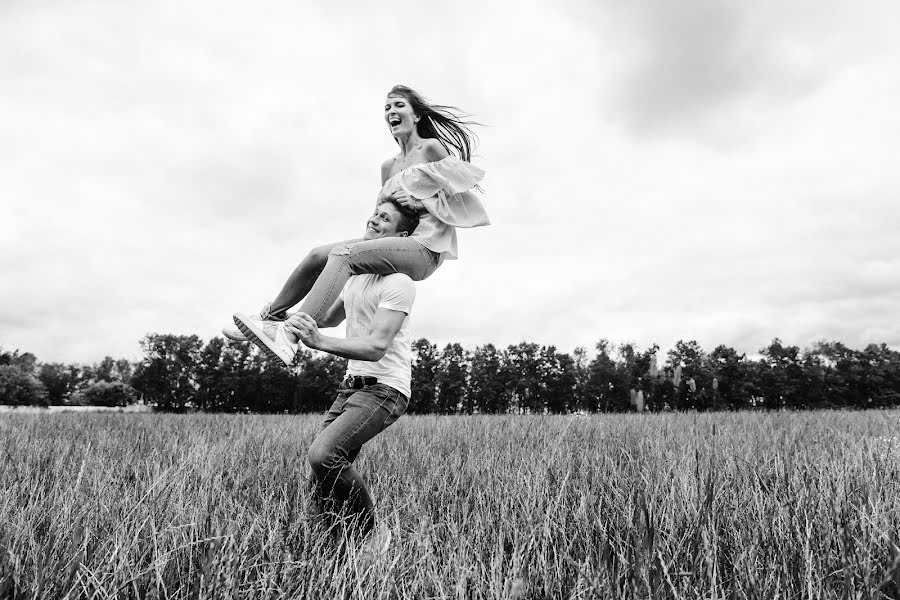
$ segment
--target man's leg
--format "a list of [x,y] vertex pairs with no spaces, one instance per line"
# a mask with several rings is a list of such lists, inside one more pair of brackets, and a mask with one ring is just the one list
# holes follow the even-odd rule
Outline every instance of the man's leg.
[[341,412],[323,428],[310,447],[308,456],[310,465],[316,477],[320,497],[324,500],[333,502],[337,510],[349,517],[365,536],[374,526],[374,504],[365,483],[352,464],[364,444],[394,422],[405,411],[408,401],[404,395],[388,386],[376,384],[347,395],[343,389],[328,414]]
[[[334,524],[333,519],[329,519],[329,511],[325,503],[317,477],[311,465],[307,461],[307,490],[310,501],[310,512],[314,520],[330,531]],[[331,406],[324,414],[323,418],[312,444],[330,424],[341,415],[348,396],[352,394],[353,390],[340,388],[337,397]]]

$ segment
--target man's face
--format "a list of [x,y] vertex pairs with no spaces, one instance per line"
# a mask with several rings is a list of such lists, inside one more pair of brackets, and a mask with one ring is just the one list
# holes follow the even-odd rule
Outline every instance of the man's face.
[[372,216],[368,219],[363,239],[367,240],[395,236],[399,235],[397,231],[398,224],[402,218],[402,216],[394,205],[388,202],[384,202],[377,206]]

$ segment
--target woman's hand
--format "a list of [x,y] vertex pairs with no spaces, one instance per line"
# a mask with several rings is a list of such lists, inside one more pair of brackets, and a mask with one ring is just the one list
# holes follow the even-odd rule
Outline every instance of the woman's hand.
[[262,308],[259,312],[259,316],[263,319],[268,319],[272,316],[270,310],[273,302],[267,302]]
[[285,326],[288,331],[292,333],[306,346],[317,350],[321,340],[321,336],[316,321],[309,315],[302,312],[298,312],[293,315],[285,322]]
[[403,206],[409,209],[414,210],[418,210],[417,201],[416,199],[412,197],[401,189],[394,192],[391,196],[392,199],[396,201]]

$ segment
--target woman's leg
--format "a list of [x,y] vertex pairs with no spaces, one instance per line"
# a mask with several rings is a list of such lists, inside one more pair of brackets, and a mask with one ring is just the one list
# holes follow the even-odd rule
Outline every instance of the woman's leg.
[[300,310],[317,319],[334,303],[350,276],[366,273],[384,275],[394,273],[404,273],[415,281],[423,280],[432,274],[438,265],[439,255],[429,250],[410,237],[386,237],[353,243],[336,245],[331,249],[324,268],[315,281],[301,306]]
[[288,277],[281,291],[269,307],[268,315],[261,315],[265,317],[285,318],[285,312],[305,297],[309,292],[317,278],[324,268],[331,250],[337,246],[350,244],[361,241],[361,237],[355,239],[333,243],[313,248]]

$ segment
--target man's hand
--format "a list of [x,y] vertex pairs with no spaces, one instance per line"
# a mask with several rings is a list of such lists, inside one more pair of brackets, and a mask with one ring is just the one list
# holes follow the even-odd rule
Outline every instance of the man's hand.
[[321,336],[316,322],[309,314],[302,312],[298,312],[293,315],[285,322],[285,326],[288,331],[293,334],[306,346],[317,350],[321,343]]
[[[379,307],[372,322],[370,332],[366,335],[347,338],[337,338],[321,334],[314,319],[308,314],[301,312],[296,313],[285,322],[286,335],[290,338],[296,336],[306,347],[326,352],[348,359],[374,362],[383,358],[400,329],[407,315],[406,311],[401,311]],[[340,304],[343,315],[343,303],[339,301],[334,304]]]

